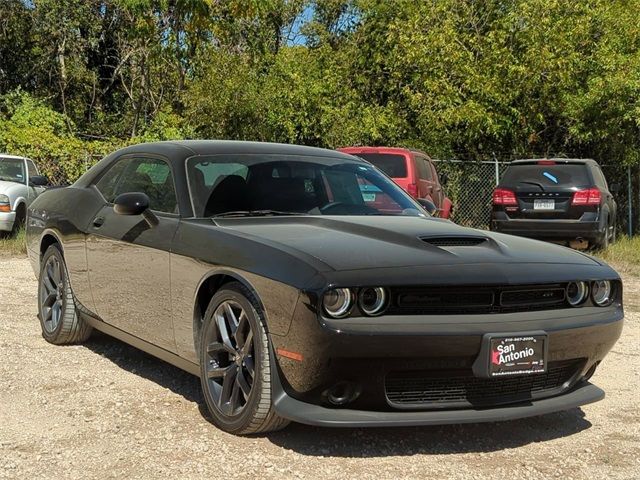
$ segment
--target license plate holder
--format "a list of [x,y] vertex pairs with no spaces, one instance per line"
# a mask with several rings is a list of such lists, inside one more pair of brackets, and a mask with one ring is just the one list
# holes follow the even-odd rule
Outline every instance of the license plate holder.
[[547,372],[548,344],[548,334],[542,330],[534,332],[500,333],[490,333],[483,336],[481,350],[473,366],[473,371],[476,376],[484,378],[502,378],[512,376],[523,376]]
[[534,210],[555,210],[555,200],[551,199],[534,199]]

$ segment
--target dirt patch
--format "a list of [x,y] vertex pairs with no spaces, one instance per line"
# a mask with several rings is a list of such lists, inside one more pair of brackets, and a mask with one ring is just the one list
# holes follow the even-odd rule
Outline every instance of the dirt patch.
[[627,277],[625,285],[627,312],[624,335],[592,379],[608,393],[604,401],[578,409],[520,421],[473,425],[394,429],[322,429],[298,425],[268,436],[244,438],[224,434],[209,423],[196,378],[107,336],[97,336],[84,346],[56,347],[43,341],[36,317],[36,281],[26,259],[0,256],[0,478],[258,478],[501,478],[518,479],[543,478],[585,479],[614,478],[640,478],[640,277]]

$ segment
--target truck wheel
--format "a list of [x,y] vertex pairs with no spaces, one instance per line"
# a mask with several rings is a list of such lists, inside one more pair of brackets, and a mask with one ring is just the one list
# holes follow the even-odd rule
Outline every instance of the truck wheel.
[[26,210],[25,205],[21,203],[17,208],[14,223],[12,228],[11,235],[16,235],[19,230],[23,228],[26,220]]

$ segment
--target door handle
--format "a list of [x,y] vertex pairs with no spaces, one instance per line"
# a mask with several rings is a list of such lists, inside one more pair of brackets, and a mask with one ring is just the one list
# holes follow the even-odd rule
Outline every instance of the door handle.
[[98,216],[93,221],[93,226],[97,228],[101,227],[104,223],[104,217]]

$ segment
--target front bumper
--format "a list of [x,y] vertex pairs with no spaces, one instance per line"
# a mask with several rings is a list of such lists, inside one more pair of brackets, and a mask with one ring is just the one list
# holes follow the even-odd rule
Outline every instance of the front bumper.
[[15,219],[16,213],[14,212],[0,212],[0,231],[8,231],[8,232],[12,231]]
[[[274,404],[277,412],[282,416],[301,423],[332,426],[372,426],[425,425],[505,420],[538,415],[571,408],[600,400],[605,393],[586,381],[620,336],[623,324],[623,311],[620,303],[604,308],[594,307],[485,315],[410,316],[319,320],[309,302],[298,303],[290,330],[286,336],[270,335],[277,364],[274,370]],[[480,353],[483,334],[489,333],[527,332],[540,330],[548,333],[548,364],[570,365],[573,369],[558,387],[524,397],[520,393],[506,401],[478,402],[474,399],[458,402],[398,404],[390,399],[387,378],[394,374],[412,372],[446,378],[450,375],[467,375],[470,382],[475,382],[470,369]],[[348,403],[338,406],[329,401],[328,393],[339,384],[348,384],[358,393]],[[283,351],[298,352],[303,360],[282,355]]]
[[279,384],[274,386],[274,407],[278,415],[293,421],[310,425],[329,427],[376,427],[419,426],[506,421],[551,413],[581,406],[601,400],[605,395],[604,391],[587,381],[583,381],[568,392],[560,396],[537,400],[526,403],[495,408],[435,411],[382,412],[342,409],[332,409],[299,401],[287,395]]

